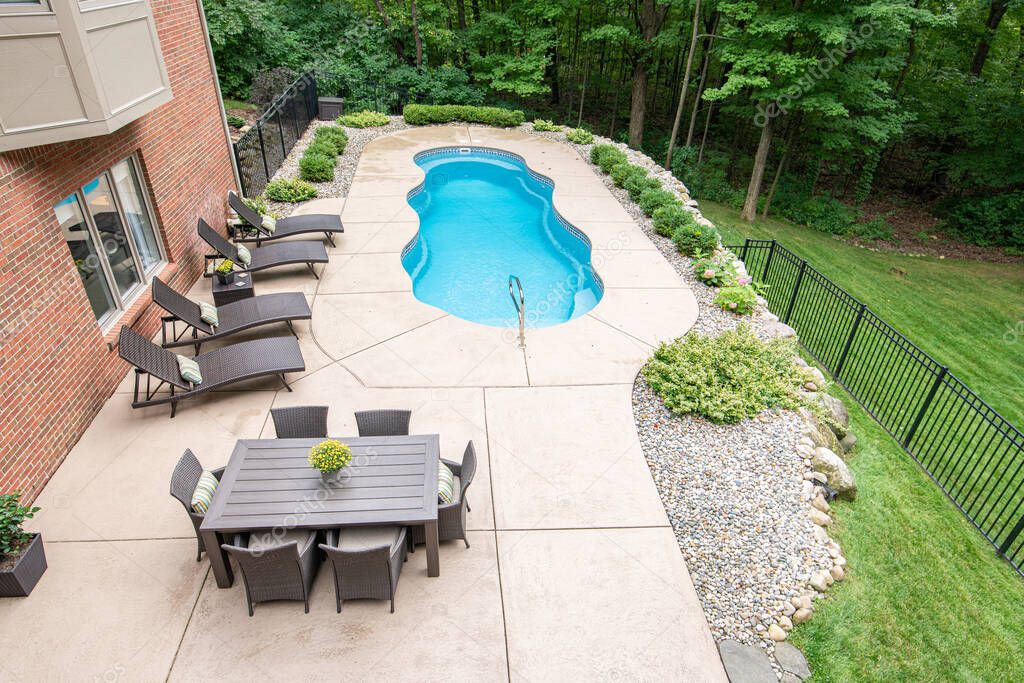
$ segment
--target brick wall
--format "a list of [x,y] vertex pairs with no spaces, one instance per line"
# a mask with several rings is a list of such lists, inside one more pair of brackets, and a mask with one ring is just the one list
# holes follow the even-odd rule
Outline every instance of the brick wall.
[[[135,153],[139,157],[170,264],[158,276],[183,291],[201,274],[203,250],[196,234],[197,218],[204,217],[212,226],[224,225],[227,192],[234,184],[229,154],[221,122],[216,91],[195,0],[150,0],[173,93],[172,101],[110,135],[0,154],[0,492],[20,490],[31,500],[50,477],[129,369],[113,349],[117,328],[105,336],[98,325],[56,219],[52,206],[119,161]],[[120,320],[148,335],[157,332],[159,315],[145,294]]]

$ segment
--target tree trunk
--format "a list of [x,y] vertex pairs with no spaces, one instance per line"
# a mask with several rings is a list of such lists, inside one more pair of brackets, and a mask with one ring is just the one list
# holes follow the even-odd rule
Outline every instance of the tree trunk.
[[741,216],[742,219],[748,222],[753,222],[756,217],[758,200],[772,138],[773,118],[769,117],[761,132],[760,139],[755,157],[754,164]]
[[693,138],[701,97],[704,89],[713,46],[714,34],[717,29],[719,17],[719,13],[715,12],[714,19],[709,30],[710,35],[707,38],[702,59],[701,75],[693,106],[685,145],[689,148],[692,144]]
[[423,58],[423,44],[418,25],[418,21],[415,0],[410,0],[410,9],[413,35],[415,44],[416,58],[416,67],[422,66]]
[[779,181],[787,163],[792,145],[793,138],[799,126],[800,120],[791,121],[786,134],[783,152],[778,165],[767,195],[764,207],[762,211],[762,220],[768,217],[770,206],[778,185]]
[[680,125],[682,113],[684,109],[686,96],[690,78],[700,21],[700,0],[696,0],[693,17],[691,36],[685,69],[677,107],[669,140],[665,164],[666,169],[671,169],[671,161]]
[[980,77],[988,55],[991,44],[999,25],[1009,6],[1009,0],[992,0],[984,32],[978,43],[971,65],[970,72],[975,77]]
[[662,27],[670,5],[657,6],[655,0],[641,0],[636,19],[644,44],[637,49],[634,55],[633,84],[630,111],[629,146],[638,149],[642,146],[648,81],[647,66],[648,55],[647,49]]
[[713,100],[709,105],[707,112],[697,160],[698,165],[702,162],[703,156],[708,134],[709,127],[712,116],[714,105]]
[[471,6],[474,23],[479,23],[480,19],[480,15],[479,0],[471,0]]
[[391,42],[396,55],[400,62],[406,61],[402,44],[400,40],[390,32],[392,25],[389,17],[384,8],[381,0],[375,0],[375,4],[381,20],[388,33],[391,34]]

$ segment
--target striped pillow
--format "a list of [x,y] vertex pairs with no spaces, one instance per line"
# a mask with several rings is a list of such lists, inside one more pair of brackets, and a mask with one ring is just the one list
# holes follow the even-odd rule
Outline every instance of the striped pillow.
[[199,304],[201,320],[215,328],[219,323],[219,316],[217,307],[211,304],[204,302],[200,302]]
[[183,379],[189,382],[193,385],[198,385],[202,383],[202,375],[198,364],[194,359],[176,354],[180,374]]
[[457,494],[454,489],[454,474],[443,462],[438,461],[438,498],[440,503],[445,504],[451,504],[457,501]]
[[251,253],[245,246],[241,245],[236,245],[236,252],[237,260],[244,266],[250,265],[251,261]]
[[208,510],[219,483],[213,473],[207,470],[203,470],[200,476],[191,500],[191,506],[193,511],[200,514],[205,514]]

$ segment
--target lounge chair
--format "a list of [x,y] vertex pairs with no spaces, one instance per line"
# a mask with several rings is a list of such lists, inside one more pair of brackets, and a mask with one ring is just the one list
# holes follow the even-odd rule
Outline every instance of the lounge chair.
[[288,530],[281,534],[269,532],[236,535],[234,544],[222,544],[222,548],[237,561],[243,578],[249,616],[253,617],[253,604],[261,602],[279,600],[300,600],[304,602],[305,613],[309,612],[308,596],[320,560],[315,531]]
[[[218,253],[205,256],[204,266],[208,266],[210,262],[222,258],[231,259],[242,271],[253,272],[276,267],[298,264],[306,264],[316,278],[319,279],[313,264],[318,263],[327,263],[329,259],[323,241],[292,241],[250,249],[251,259],[249,265],[243,265],[239,260],[237,247],[216,231],[200,218],[198,224],[198,232],[201,238]],[[208,277],[213,275],[208,267],[204,267],[204,272]]]
[[409,434],[409,425],[412,411],[406,410],[384,409],[382,410],[358,411],[355,414],[359,436],[363,437],[372,436],[400,436]]
[[[217,307],[219,322],[216,329],[202,320],[199,305],[177,292],[158,278],[152,280],[152,300],[171,315],[162,316],[161,345],[165,348],[193,345],[197,354],[203,343],[267,324],[285,322],[294,335],[293,320],[311,320],[311,311],[304,295],[296,292],[261,295],[241,300]],[[179,333],[178,322],[183,323],[183,328]]]
[[255,241],[258,248],[264,242],[297,235],[322,232],[332,245],[336,246],[332,235],[345,232],[339,215],[327,214],[314,214],[290,216],[276,220],[276,225],[273,232],[268,231],[262,224],[262,215],[250,208],[235,192],[231,191],[228,194],[228,202],[230,206],[246,224],[231,227],[232,237],[237,242],[248,242]]
[[296,406],[294,407],[272,408],[271,412],[277,438],[325,438],[327,434],[327,424],[328,406]]
[[[205,514],[193,511],[191,504],[194,492],[204,469],[190,449],[186,449],[173,471],[170,486],[170,494],[181,503],[190,517],[194,527],[198,543],[196,561],[200,562],[202,554],[206,549],[203,539],[199,530]],[[211,471],[219,482],[222,478],[225,468],[222,467]]]
[[318,546],[324,552],[333,570],[336,596],[336,609],[340,614],[343,600],[357,598],[390,599],[390,607],[393,614],[395,592],[403,564],[407,554],[406,539],[406,528],[397,526],[373,526],[369,527],[349,527],[327,531],[327,542]]
[[[177,403],[201,393],[246,380],[271,375],[279,375],[286,388],[292,391],[285,379],[285,373],[305,371],[305,365],[298,343],[294,337],[279,337],[242,342],[197,355],[193,359],[199,366],[203,382],[194,387],[181,376],[175,354],[153,343],[129,327],[122,327],[119,337],[119,356],[135,366],[135,379],[132,408],[171,403],[171,418],[175,416]],[[157,395],[164,383],[170,386],[170,393]],[[152,387],[152,378],[159,381]],[[141,385],[145,375],[145,387]]]

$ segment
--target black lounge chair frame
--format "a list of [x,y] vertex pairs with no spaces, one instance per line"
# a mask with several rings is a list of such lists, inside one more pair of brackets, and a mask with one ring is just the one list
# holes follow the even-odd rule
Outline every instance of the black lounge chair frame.
[[263,242],[303,234],[322,232],[332,247],[336,246],[333,235],[343,233],[344,229],[340,216],[328,214],[312,214],[292,216],[277,219],[275,232],[271,233],[262,225],[262,216],[245,204],[244,200],[231,190],[228,195],[228,204],[246,224],[231,226],[232,239],[238,242],[255,242],[258,248]]
[[239,269],[249,273],[281,266],[300,264],[306,264],[315,278],[320,279],[314,267],[315,263],[327,263],[329,259],[322,241],[303,240],[290,241],[251,249],[251,264],[243,267],[238,258],[238,248],[200,218],[198,222],[198,235],[217,253],[204,255],[204,277],[214,276],[209,264],[223,258],[232,260]]

